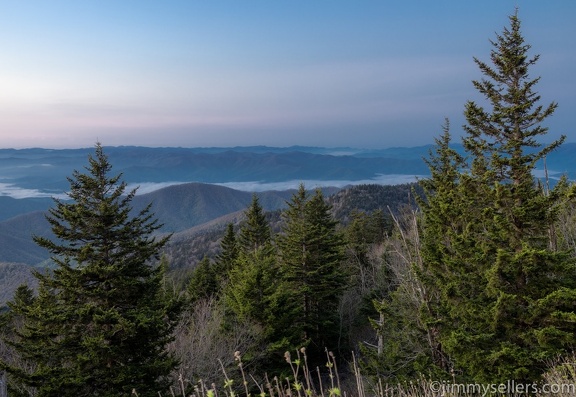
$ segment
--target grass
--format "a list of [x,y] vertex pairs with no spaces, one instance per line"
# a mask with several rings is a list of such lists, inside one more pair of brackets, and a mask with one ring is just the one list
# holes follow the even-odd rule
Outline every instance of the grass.
[[[170,389],[168,395],[157,394],[161,397],[236,397],[242,396],[263,397],[415,397],[467,397],[503,395],[511,396],[562,397],[576,397],[576,354],[559,359],[549,365],[549,370],[544,374],[542,382],[538,384],[539,390],[533,393],[520,393],[512,391],[508,393],[494,393],[494,390],[489,390],[489,385],[478,385],[467,389],[460,385],[436,381],[422,377],[411,382],[393,385],[387,384],[381,379],[371,382],[362,375],[354,355],[352,363],[353,380],[345,384],[341,382],[335,357],[331,352],[327,352],[327,362],[324,369],[317,368],[313,369],[309,368],[304,347],[296,352],[295,359],[288,351],[284,354],[292,375],[282,379],[275,377],[270,380],[266,374],[261,382],[245,373],[240,352],[233,354],[239,370],[237,379],[231,378],[221,362],[222,381],[218,386],[214,383],[208,385],[201,380],[194,383],[180,375],[176,386]],[[138,396],[137,392],[133,391],[133,396]]]
[[[327,397],[346,396],[348,393],[343,393],[337,368],[337,364],[334,356],[331,352],[327,352],[326,374],[322,374],[320,367],[313,371],[309,368],[304,347],[296,352],[297,357],[293,359],[290,353],[286,352],[284,357],[291,370],[292,376],[281,379],[277,377],[270,379],[265,374],[264,383],[245,373],[240,352],[235,352],[234,357],[239,370],[239,380],[230,377],[222,363],[220,363],[223,376],[223,382],[220,388],[215,384],[207,385],[201,380],[193,384],[182,376],[178,377],[178,385],[170,389],[170,396],[175,397],[179,396],[192,397],[217,397],[221,396],[234,397],[241,395],[245,396],[294,397]],[[137,392],[133,390],[133,395],[138,396]],[[359,367],[355,365],[357,371],[359,375]],[[193,392],[186,392],[192,387]],[[361,379],[358,375],[355,379]]]

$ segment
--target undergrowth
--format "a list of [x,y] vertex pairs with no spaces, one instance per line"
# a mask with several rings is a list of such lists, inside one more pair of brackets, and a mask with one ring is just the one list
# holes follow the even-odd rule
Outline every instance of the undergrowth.
[[[549,370],[545,373],[541,382],[534,384],[534,388],[523,391],[513,390],[498,392],[493,389],[497,385],[461,384],[437,381],[423,377],[401,384],[387,384],[381,379],[369,380],[361,374],[359,366],[353,354],[351,363],[353,379],[344,385],[340,378],[335,357],[331,352],[326,352],[327,362],[324,369],[317,367],[313,369],[308,366],[305,348],[303,348],[296,352],[296,358],[292,358],[290,352],[285,352],[285,359],[292,375],[282,378],[274,377],[270,380],[266,374],[260,381],[251,375],[247,375],[244,369],[240,352],[235,352],[234,356],[238,369],[238,377],[234,378],[230,376],[221,362],[222,382],[218,385],[214,383],[208,384],[201,380],[194,382],[179,375],[176,386],[171,388],[167,394],[158,393],[159,397],[316,397],[420,397],[499,396],[504,395],[508,396],[565,397],[576,397],[576,353],[549,364]],[[132,395],[138,397],[137,391],[133,390]]]

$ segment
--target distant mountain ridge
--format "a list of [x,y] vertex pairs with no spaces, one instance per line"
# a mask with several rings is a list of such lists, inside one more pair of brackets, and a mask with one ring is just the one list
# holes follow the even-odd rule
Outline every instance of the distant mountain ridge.
[[45,218],[45,211],[33,211],[33,212],[17,216],[4,221],[0,222],[0,262],[7,262],[24,263],[30,265],[36,265],[48,258],[48,253],[42,248],[36,245],[31,238],[35,235],[44,236],[51,236],[51,230],[49,224]]
[[[306,187],[326,186],[335,181],[354,184],[376,183],[381,175],[403,175],[414,180],[416,176],[426,176],[428,171],[424,160],[434,146],[428,146],[372,149],[301,147],[275,148],[262,146],[224,148],[181,148],[105,147],[114,172],[123,174],[123,179],[133,186],[144,186],[148,183],[164,186],[172,183],[176,185],[136,196],[134,203],[136,210],[149,202],[154,202],[154,211],[165,225],[163,231],[181,231],[244,208],[249,202],[253,193],[212,185],[236,182],[257,183],[276,181],[288,181],[293,185],[299,181],[319,181]],[[20,242],[28,240],[31,232],[41,234],[45,232],[47,225],[42,212],[54,205],[50,195],[63,197],[68,185],[67,177],[75,170],[82,171],[87,162],[87,155],[94,153],[92,148],[59,150],[34,148],[30,149],[0,149],[0,261],[35,263],[41,256],[35,247],[27,247]],[[549,155],[546,161],[551,178],[556,178],[563,172],[573,179],[576,175],[576,143],[565,144]],[[268,192],[260,194],[262,203],[268,210],[280,208],[287,198],[285,192]],[[463,152],[461,145],[453,145],[458,151]],[[25,199],[17,199],[13,197],[30,197]]]
[[[169,257],[172,268],[186,269],[198,262],[205,255],[211,256],[217,253],[219,240],[222,236],[227,224],[231,223],[238,227],[244,219],[244,212],[252,200],[252,193],[208,184],[191,183],[169,187],[147,194],[137,195],[132,202],[134,211],[138,211],[151,202],[154,215],[164,226],[162,232],[175,232],[164,252]],[[13,292],[16,287],[15,283],[34,283],[31,272],[34,267],[39,268],[46,266],[49,253],[35,244],[32,239],[33,235],[52,237],[50,226],[45,218],[46,211],[35,211],[0,222],[0,292],[0,306]],[[326,197],[330,197],[330,203],[335,206],[335,215],[345,221],[351,211],[357,209],[370,211],[388,205],[394,207],[409,200],[411,187],[405,185],[396,187],[373,185],[352,187],[345,189],[324,188]],[[280,210],[285,208],[295,190],[262,192],[256,193],[271,222],[277,224],[280,220]]]
[[[130,146],[104,147],[116,172],[122,172],[126,181],[131,184],[151,182],[194,182],[215,183],[238,182],[273,182],[295,180],[343,180],[354,181],[375,179],[380,175],[428,175],[428,170],[423,159],[428,157],[433,145],[411,147],[400,147],[381,149],[358,149],[346,147],[330,148],[297,146],[282,148],[261,146],[218,148],[189,148],[167,147],[155,148]],[[73,149],[35,149],[0,149],[0,191],[8,195],[20,193],[24,196],[49,196],[53,194],[62,194],[69,187],[66,178],[75,169],[81,171],[86,164],[87,156],[93,152],[93,148]],[[572,178],[576,178],[576,143],[566,143],[547,157],[548,167],[555,172],[566,173]],[[462,153],[462,146],[456,143],[453,147]],[[13,188],[11,193],[8,189],[9,185]]]
[[[134,211],[139,211],[152,202],[152,211],[163,225],[161,232],[179,232],[210,221],[225,215],[246,209],[252,200],[252,193],[236,190],[222,186],[200,183],[189,183],[171,186],[149,193],[135,196],[132,203]],[[272,192],[261,192],[257,194],[263,208],[269,211],[283,208],[291,195],[291,191]]]
[[[160,231],[166,233],[179,232],[210,221],[215,219],[247,208],[252,198],[252,193],[240,191],[221,186],[197,183],[190,183],[167,187],[150,193],[135,196],[132,203],[134,212],[144,209],[148,204],[152,204],[151,209],[155,216],[163,225]],[[48,252],[36,245],[32,239],[33,235],[48,237],[52,236],[50,226],[46,219],[46,211],[32,211],[0,222],[0,262],[13,262],[24,263],[34,266],[49,258]],[[265,210],[275,210],[283,207],[292,194],[289,190],[282,192],[267,192],[257,193]]]
[[47,197],[36,198],[18,199],[7,196],[0,196],[0,221],[6,220],[16,216],[35,211],[43,211],[51,207],[54,203],[52,199]]
[[[382,174],[421,174],[427,171],[421,158],[403,158],[392,151],[369,152],[350,148],[336,148],[332,149],[303,147],[279,148],[262,147],[230,148],[158,148],[136,147],[106,147],[105,150],[116,172],[122,172],[126,181],[132,184],[151,182],[195,182],[214,183],[237,182],[273,182],[293,180],[368,180]],[[81,170],[86,165],[87,157],[92,151],[88,149],[51,150],[47,149],[0,149],[0,182],[24,189],[32,189],[28,192],[31,196],[36,189],[38,195],[62,194],[68,187],[66,179],[74,169]]]
[[[131,187],[141,185],[145,192],[172,184],[195,182],[217,184],[236,184],[231,187],[243,190],[286,190],[289,186],[255,188],[263,184],[288,182],[294,187],[300,181],[319,181],[312,183],[324,186],[339,180],[338,186],[374,180],[382,175],[401,174],[410,178],[426,172],[426,168],[419,156],[398,155],[396,149],[375,152],[349,148],[326,148],[297,146],[282,148],[260,146],[223,148],[159,148],[123,146],[121,147],[104,147],[115,173],[123,173],[123,178]],[[0,149],[0,221],[36,210],[46,210],[53,204],[50,197],[65,198],[65,193],[69,186],[67,179],[75,169],[82,172],[87,163],[87,157],[93,153],[93,148],[71,149],[52,149],[32,148],[28,149]]]

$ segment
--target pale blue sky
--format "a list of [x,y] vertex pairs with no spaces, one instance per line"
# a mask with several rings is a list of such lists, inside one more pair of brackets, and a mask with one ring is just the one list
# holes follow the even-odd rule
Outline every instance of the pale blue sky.
[[472,58],[489,61],[490,41],[508,25],[508,16],[519,6],[524,36],[541,58],[532,73],[543,78],[537,88],[545,104],[556,100],[560,107],[547,124],[551,129],[550,140],[563,132],[573,142],[576,104],[576,2],[572,0],[395,1],[259,0],[163,0],[102,0],[94,1],[0,0],[0,147],[91,147],[97,139],[105,145],[180,146],[300,145],[369,147],[416,146],[433,142],[445,117],[451,118],[454,135],[459,133],[466,99],[480,100],[470,81],[482,77]]

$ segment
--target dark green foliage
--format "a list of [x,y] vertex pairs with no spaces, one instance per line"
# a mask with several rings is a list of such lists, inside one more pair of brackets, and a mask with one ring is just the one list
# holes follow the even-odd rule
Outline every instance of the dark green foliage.
[[233,223],[229,223],[226,228],[226,232],[220,243],[220,251],[212,264],[207,257],[204,257],[194,270],[188,288],[189,296],[192,304],[199,299],[212,297],[219,298],[229,279],[229,275],[232,269],[236,266],[239,255],[238,243]]
[[[14,340],[23,326],[25,315],[32,307],[35,301],[34,291],[26,285],[22,283],[15,291],[12,301],[8,303],[8,307],[0,313],[0,361],[3,368],[10,366],[20,370],[25,370],[32,364],[28,361],[22,358],[10,345],[10,341]],[[0,376],[0,380],[6,383],[0,383],[0,392],[9,390],[15,395],[30,395],[32,389],[22,384],[0,372],[4,376]]]
[[239,252],[237,239],[234,230],[234,226],[231,222],[227,226],[225,234],[221,241],[220,246],[221,249],[219,254],[217,255],[216,260],[218,270],[224,275],[228,273],[232,268],[235,262],[238,258]]
[[35,301],[34,290],[23,284],[18,286],[11,301],[7,305],[8,310],[2,313],[2,318],[0,328],[4,329],[8,333],[13,333],[21,328],[23,320],[25,319],[25,314],[33,305]]
[[[226,232],[220,244],[221,250],[211,271],[218,290],[225,289],[229,290],[236,287],[227,285],[233,272],[236,276],[239,271],[244,272],[260,272],[256,269],[258,265],[256,258],[262,259],[265,256],[273,258],[273,248],[271,244],[272,238],[269,226],[266,219],[265,213],[259,203],[258,197],[254,194],[250,205],[244,213],[246,218],[240,229],[238,237],[234,231],[234,227],[231,223],[227,225]],[[253,298],[248,296],[244,298],[239,298],[241,294],[251,295],[251,290],[246,290],[233,292],[239,300],[248,299]],[[248,269],[251,265],[251,258],[255,260],[254,269]],[[239,305],[232,310],[238,314]],[[233,280],[236,284],[240,280]]]
[[442,360],[434,327],[426,323],[430,316],[430,302],[434,297],[418,278],[422,268],[422,259],[420,253],[420,217],[418,212],[406,206],[394,216],[394,230],[384,238],[376,251],[380,254],[376,262],[372,253],[371,262],[376,263],[377,267],[362,269],[358,274],[365,278],[372,273],[376,283],[372,282],[371,288],[365,298],[371,298],[371,311],[365,310],[376,334],[364,338],[359,347],[363,355],[362,365],[364,374],[391,383],[410,381],[423,375],[432,379],[443,379],[443,373],[438,367]]
[[24,284],[34,288],[36,285],[36,280],[32,274],[30,266],[19,263],[0,263],[0,306],[4,306],[6,302],[10,300],[14,295],[18,286]]
[[34,292],[31,288],[26,285],[20,285],[16,290],[14,296],[12,300],[8,305],[12,310],[13,312],[24,311],[24,309],[32,306],[34,302],[35,298],[34,296]]
[[371,246],[376,243],[382,242],[387,235],[392,232],[392,221],[389,215],[385,216],[383,210],[376,210],[373,214],[368,214],[364,212],[354,211],[350,214],[351,222],[345,227],[345,237],[347,244],[347,253],[352,262],[356,262],[358,266],[367,267],[369,262],[368,254]]
[[[483,274],[486,266],[483,255],[474,255],[473,250],[481,246],[483,239],[477,237],[482,235],[483,223],[477,221],[479,212],[488,205],[486,194],[480,194],[467,176],[461,174],[466,165],[463,157],[450,147],[449,121],[444,125],[444,133],[436,142],[437,146],[427,162],[431,172],[431,178],[420,181],[427,198],[420,203],[424,217],[422,244],[422,252],[424,267],[417,272],[418,277],[428,289],[428,311],[418,314],[431,334],[438,335],[441,329],[445,333],[448,328],[460,326],[478,335],[487,327],[482,318],[470,318],[467,324],[463,326],[463,319],[457,319],[455,313],[469,310],[472,304],[482,308],[489,303],[483,299]],[[439,343],[439,350],[435,356],[434,364],[447,372],[451,370],[451,365],[445,360],[444,343]],[[475,314],[478,309],[472,309]]]
[[224,332],[230,332],[230,327],[245,326],[249,324],[260,331],[252,349],[242,352],[244,359],[251,362],[251,371],[257,373],[277,374],[284,367],[283,356],[284,352],[300,344],[300,340],[294,340],[287,334],[292,327],[295,316],[294,309],[295,304],[292,292],[289,288],[276,259],[276,254],[271,246],[268,244],[251,252],[241,252],[233,268],[229,273],[229,279],[223,291],[223,302],[228,313],[227,326]]
[[246,221],[241,227],[238,238],[238,248],[244,252],[254,252],[265,245],[271,242],[271,232],[263,210],[261,206],[257,195],[253,194],[251,204],[245,213],[246,217]]
[[224,290],[224,302],[230,315],[230,324],[251,322],[260,329],[259,351],[244,352],[254,365],[272,373],[284,367],[284,353],[307,346],[310,359],[322,363],[325,359],[324,349],[337,349],[339,339],[342,335],[338,314],[339,299],[346,286],[347,279],[341,266],[343,255],[343,239],[336,231],[336,223],[331,216],[330,207],[325,202],[320,190],[310,198],[302,185],[299,191],[288,204],[289,208],[284,214],[283,233],[279,237],[280,256],[272,243],[269,228],[256,199],[246,213],[248,221],[240,229],[241,242],[239,252],[229,273],[229,279]]
[[283,214],[285,222],[283,232],[278,239],[283,273],[297,306],[293,324],[289,331],[292,335],[290,339],[300,339],[302,345],[307,345],[308,356],[313,360],[321,360],[325,349],[334,350],[339,348],[338,342],[342,334],[339,326],[338,309],[339,301],[343,291],[346,287],[347,278],[343,271],[342,265],[344,241],[336,229],[336,223],[331,215],[330,206],[326,203],[320,189],[310,198],[302,185],[294,195],[288,209]]
[[187,289],[190,304],[193,304],[199,300],[214,297],[219,293],[220,288],[219,278],[213,265],[207,257],[204,257],[196,267],[193,272],[189,283]]
[[252,202],[245,212],[246,219],[240,228],[239,237],[235,236],[232,225],[228,225],[227,231],[221,243],[222,250],[217,263],[217,272],[225,277],[220,283],[225,307],[228,314],[228,327],[240,326],[239,324],[252,324],[260,330],[256,345],[258,350],[243,352],[244,358],[251,361],[253,367],[269,372],[274,372],[277,368],[281,368],[283,353],[293,346],[284,337],[285,329],[291,326],[291,293],[286,287],[277,260],[275,248],[272,244],[272,237],[266,216],[256,195],[253,196]]
[[508,380],[533,381],[541,375],[546,361],[575,347],[576,323],[574,315],[576,292],[576,270],[573,257],[555,249],[551,235],[558,216],[557,205],[561,193],[558,189],[548,192],[535,182],[532,172],[536,163],[561,144],[564,138],[542,147],[535,139],[548,131],[540,124],[557,109],[555,102],[545,107],[538,104],[540,97],[533,90],[540,78],[530,79],[528,71],[539,57],[528,58],[530,46],[524,43],[517,14],[510,16],[510,26],[494,41],[491,56],[492,66],[474,59],[486,78],[473,84],[489,103],[489,111],[471,101],[466,104],[465,149],[470,156],[467,162],[450,149],[448,127],[438,143],[438,150],[428,163],[432,173],[431,179],[423,182],[428,202],[423,206],[424,222],[423,256],[426,269],[421,278],[440,295],[434,310],[435,326],[440,330],[442,347],[465,376],[484,382],[499,382]]
[[208,257],[204,257],[196,266],[193,271],[187,289],[189,298],[192,305],[199,300],[209,298],[219,298],[229,279],[230,273],[237,265],[239,257],[239,253],[238,240],[234,231],[234,225],[230,222],[226,228],[226,232],[220,243],[220,252],[216,257],[215,263],[211,263]]
[[359,346],[363,356],[364,374],[377,379],[385,379],[388,383],[407,382],[425,376],[435,380],[448,379],[447,374],[439,365],[441,361],[433,348],[433,333],[427,333],[417,317],[422,316],[422,308],[421,301],[411,299],[410,295],[411,291],[406,288],[414,285],[412,280],[404,280],[403,284],[397,285],[383,298],[374,301],[375,308],[379,312],[379,316],[371,316],[373,328],[377,330],[377,346],[363,344]]
[[373,303],[374,299],[380,300],[387,292],[390,282],[390,270],[388,266],[383,266],[384,261],[381,254],[382,247],[391,232],[391,220],[389,216],[384,216],[383,210],[377,210],[370,214],[364,212],[354,211],[350,214],[351,220],[343,229],[343,234],[345,241],[345,259],[343,267],[344,271],[349,277],[349,289],[346,293],[349,297],[349,302],[346,306],[345,312],[349,317],[348,321],[350,327],[355,329],[351,346],[360,340],[356,340],[363,329],[370,329],[369,319],[378,315]]
[[26,370],[12,366],[7,368],[12,382],[36,387],[39,396],[112,396],[127,395],[135,388],[141,396],[154,395],[167,387],[169,374],[176,364],[165,349],[178,316],[179,303],[165,296],[162,287],[164,267],[152,267],[148,260],[155,259],[168,238],[155,238],[151,235],[160,227],[146,207],[132,218],[130,203],[136,191],[125,193],[126,183],[120,181],[121,175],[110,177],[111,166],[98,143],[94,157],[90,156],[86,174],[75,171],[70,179],[70,202],[56,201],[56,207],[50,210],[48,220],[57,239],[35,238],[37,243],[51,252],[56,267],[52,274],[35,273],[39,283],[38,295],[30,306],[21,299],[13,301],[12,311],[24,319],[23,327],[11,343],[24,360],[33,364]]

